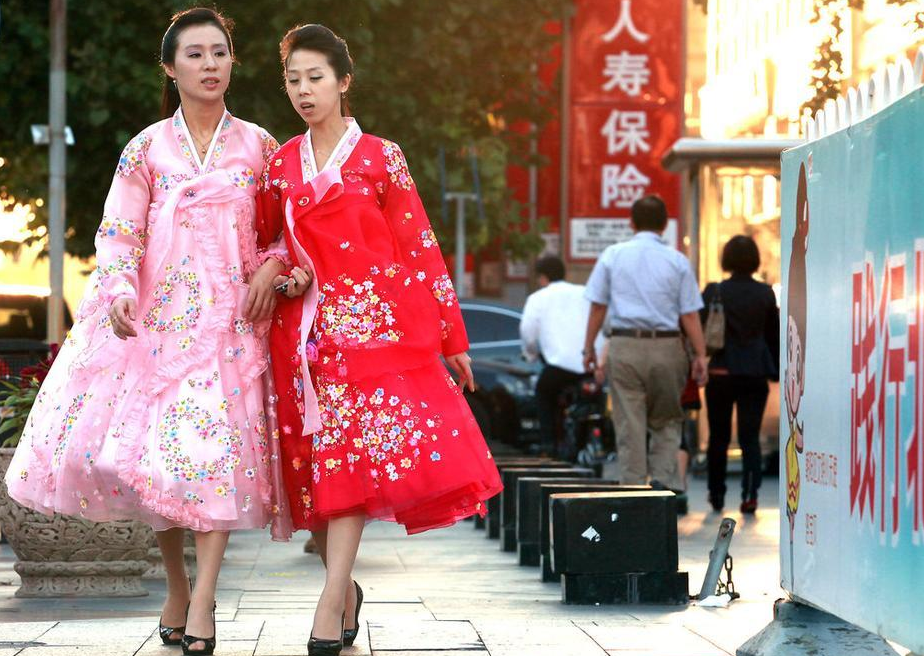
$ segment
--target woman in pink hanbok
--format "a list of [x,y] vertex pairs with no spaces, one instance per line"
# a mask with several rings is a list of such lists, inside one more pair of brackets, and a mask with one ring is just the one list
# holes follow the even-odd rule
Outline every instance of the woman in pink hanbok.
[[[149,523],[156,532],[167,573],[167,594],[159,632],[165,644],[181,645],[185,654],[212,654],[215,647],[214,602],[217,577],[230,530],[274,526],[274,537],[287,538],[285,498],[276,496],[274,474],[275,423],[266,401],[271,394],[265,338],[275,298],[272,281],[285,267],[285,247],[257,250],[254,226],[255,195],[277,144],[265,130],[230,115],[223,104],[234,56],[227,22],[219,13],[199,7],[176,15],[164,36],[161,56],[165,73],[165,119],[146,128],[128,143],[119,161],[96,240],[97,264],[73,327],[39,393],[5,480],[11,496],[23,505],[45,513],[59,512],[96,521],[135,519]],[[183,558],[184,528],[196,531],[197,583],[192,591]]]

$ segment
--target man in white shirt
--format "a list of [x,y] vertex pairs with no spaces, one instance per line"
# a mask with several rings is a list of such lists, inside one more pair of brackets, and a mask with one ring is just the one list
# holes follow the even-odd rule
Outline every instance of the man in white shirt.
[[[620,481],[624,484],[655,484],[676,490],[682,487],[676,475],[676,455],[680,445],[683,416],[680,397],[691,367],[679,332],[682,327],[695,353],[691,374],[701,386],[706,383],[706,354],[699,312],[703,303],[690,263],[684,255],[663,242],[660,236],[667,224],[667,210],[658,196],[646,196],[633,204],[631,212],[635,236],[627,242],[610,246],[600,256],[587,283],[586,296],[592,303],[585,337],[584,366],[591,371],[598,363],[592,342],[606,319],[610,322],[607,370],[612,392]],[[650,446],[646,446],[646,437],[650,433]]]
[[[585,331],[590,311],[590,302],[586,299],[584,286],[566,282],[564,262],[556,256],[545,256],[537,261],[535,268],[540,288],[526,299],[520,326],[524,356],[532,362],[541,356],[545,365],[538,379],[536,391],[542,446],[546,452],[558,451],[559,456],[567,456],[560,434],[559,400],[562,392],[576,384],[584,375],[580,336]],[[602,338],[598,336],[597,346],[603,346]]]

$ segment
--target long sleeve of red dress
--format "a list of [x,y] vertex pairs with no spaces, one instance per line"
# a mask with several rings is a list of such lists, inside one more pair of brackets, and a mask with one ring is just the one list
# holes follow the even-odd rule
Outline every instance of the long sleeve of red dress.
[[383,152],[386,170],[389,177],[384,196],[384,214],[397,242],[398,250],[408,268],[413,270],[417,279],[427,285],[439,310],[442,354],[448,357],[468,350],[469,344],[456,294],[437,241],[402,152],[397,144],[383,140]]

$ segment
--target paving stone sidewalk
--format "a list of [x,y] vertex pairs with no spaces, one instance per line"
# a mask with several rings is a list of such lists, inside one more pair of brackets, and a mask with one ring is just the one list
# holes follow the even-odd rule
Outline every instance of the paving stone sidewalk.
[[[606,656],[726,656],[771,620],[772,602],[783,594],[778,584],[778,510],[775,506],[777,479],[766,479],[758,516],[742,518],[734,507],[725,513],[739,521],[732,545],[734,579],[742,597],[724,609],[660,606],[574,606],[561,604],[559,585],[539,582],[538,568],[518,567],[515,554],[500,552],[497,540],[488,540],[467,521],[448,529],[407,537],[399,527],[379,522],[368,525],[354,574],[365,590],[360,638],[343,656]],[[304,656],[314,607],[324,581],[319,557],[302,552],[306,533],[290,543],[273,543],[264,532],[233,533],[219,584],[217,635],[219,656]],[[173,656],[180,650],[162,646],[155,630],[164,594],[164,581],[145,581],[150,596],[132,599],[26,600],[13,597],[19,579],[12,569],[15,559],[8,545],[0,546],[0,656]],[[721,516],[707,511],[705,482],[693,479],[690,493],[691,511],[680,523],[681,568],[689,572],[691,592],[699,591]]]

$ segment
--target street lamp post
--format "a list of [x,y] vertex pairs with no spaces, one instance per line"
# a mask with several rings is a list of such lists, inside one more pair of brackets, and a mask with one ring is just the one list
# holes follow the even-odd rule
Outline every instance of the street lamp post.
[[478,195],[470,192],[447,192],[445,196],[446,201],[456,201],[455,250],[455,260],[454,287],[459,298],[465,295],[464,281],[466,244],[465,231],[465,201],[478,201]]
[[49,236],[50,292],[48,303],[48,315],[47,338],[49,343],[61,343],[64,335],[63,268],[64,255],[66,199],[66,22],[67,0],[50,0],[50,74],[49,113],[49,200],[48,232]]

